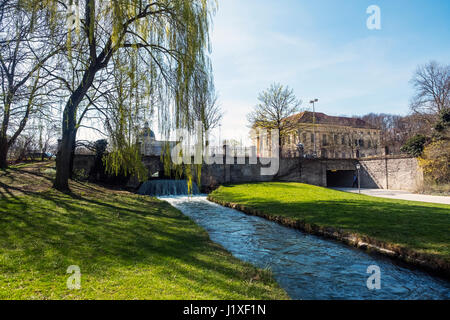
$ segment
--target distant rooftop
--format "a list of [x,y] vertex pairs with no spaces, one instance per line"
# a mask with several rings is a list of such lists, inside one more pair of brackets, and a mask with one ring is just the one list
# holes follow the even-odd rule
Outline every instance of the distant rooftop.
[[[315,114],[315,123],[323,125],[334,125],[350,127],[356,128],[375,129],[379,129],[374,126],[363,120],[358,118],[346,117],[330,116],[323,113],[317,112]],[[313,123],[313,112],[307,111],[302,112],[286,118],[286,120],[291,121],[295,123]]]

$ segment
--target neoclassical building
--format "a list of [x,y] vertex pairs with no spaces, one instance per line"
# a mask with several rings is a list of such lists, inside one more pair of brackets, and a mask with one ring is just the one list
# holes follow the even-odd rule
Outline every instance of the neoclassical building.
[[[282,144],[281,148],[283,157],[296,157],[300,156],[299,147],[303,149],[302,156],[307,157],[332,158],[355,158],[382,155],[384,149],[381,145],[381,131],[363,120],[358,118],[330,116],[323,113],[305,111],[286,118],[285,121],[289,121],[290,125],[293,129],[282,137]],[[271,151],[270,134],[262,134],[258,133],[252,137],[253,142],[256,147],[259,156],[271,156]]]

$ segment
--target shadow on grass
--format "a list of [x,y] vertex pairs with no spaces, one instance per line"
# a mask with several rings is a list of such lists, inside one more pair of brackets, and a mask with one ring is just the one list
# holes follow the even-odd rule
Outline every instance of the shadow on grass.
[[178,281],[189,281],[198,285],[202,283],[206,286],[197,290],[212,293],[219,287],[223,290],[245,294],[247,288],[240,283],[228,281],[228,279],[250,280],[251,274],[243,274],[244,267],[236,265],[225,250],[210,241],[207,233],[169,204],[153,198],[118,192],[110,192],[100,187],[78,183],[73,185],[74,194],[63,194],[53,190],[42,193],[25,192],[25,196],[18,197],[13,195],[0,199],[0,251],[9,256],[9,262],[1,268],[3,273],[14,273],[32,270],[44,273],[55,273],[64,274],[67,267],[74,264],[80,266],[84,273],[100,276],[112,270],[131,269],[139,265],[160,270],[161,277],[167,277],[171,274],[176,274]]
[[42,173],[41,170],[49,168],[50,162],[46,162],[42,163],[38,163],[26,166],[12,167],[0,171],[0,198],[5,197],[14,197],[21,195],[33,194],[37,192],[41,192],[50,188],[53,183],[53,177],[48,174]]

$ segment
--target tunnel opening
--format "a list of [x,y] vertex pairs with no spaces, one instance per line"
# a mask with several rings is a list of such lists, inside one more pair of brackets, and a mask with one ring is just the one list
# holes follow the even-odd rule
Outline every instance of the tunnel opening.
[[327,173],[327,186],[330,187],[347,187],[351,188],[353,185],[353,179],[355,171],[353,170],[328,170]]

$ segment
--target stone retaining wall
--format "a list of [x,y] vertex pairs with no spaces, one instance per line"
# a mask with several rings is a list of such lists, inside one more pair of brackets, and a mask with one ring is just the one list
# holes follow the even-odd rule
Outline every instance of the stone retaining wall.
[[[263,182],[275,181],[300,182],[327,187],[327,171],[354,171],[358,162],[361,164],[360,180],[362,188],[374,188],[400,190],[415,191],[423,187],[423,174],[416,158],[383,158],[354,160],[356,159],[312,159],[284,158],[280,159],[278,172],[274,175],[261,175],[262,167],[269,167],[260,163],[267,163],[266,159],[259,159],[255,165],[248,158],[232,158],[234,164],[202,164],[201,185],[209,190],[219,185],[228,183]],[[74,170],[84,169],[88,174],[94,164],[94,155],[76,155],[74,161]],[[147,156],[142,159],[151,175],[164,170],[159,156]]]
[[385,158],[381,159],[374,159],[360,160],[362,169],[361,174],[361,187],[366,188],[374,188],[398,190],[415,191],[419,190],[423,188],[423,173],[416,158]]

